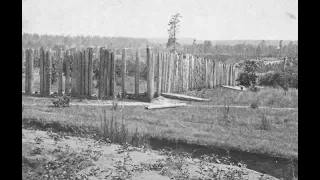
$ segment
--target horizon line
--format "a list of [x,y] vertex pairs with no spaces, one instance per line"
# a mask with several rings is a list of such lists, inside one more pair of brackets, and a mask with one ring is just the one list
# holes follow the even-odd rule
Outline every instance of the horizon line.
[[[50,36],[62,36],[73,37],[82,36],[86,37],[89,36],[93,37],[96,36],[104,38],[104,37],[111,38],[113,37],[118,38],[128,38],[145,39],[166,39],[169,37],[143,37],[117,36],[110,36],[92,35],[82,35],[84,34],[76,35],[68,35],[61,33],[62,34],[54,33],[49,34],[45,33],[38,33],[22,32],[22,36],[24,34],[37,34],[41,36],[47,35]],[[298,39],[228,39],[230,40],[226,39],[199,39],[191,37],[177,37],[178,41],[180,39],[196,39],[196,41],[251,41],[249,40],[255,41],[259,40],[272,41],[281,41],[279,40],[288,41],[298,41]]]

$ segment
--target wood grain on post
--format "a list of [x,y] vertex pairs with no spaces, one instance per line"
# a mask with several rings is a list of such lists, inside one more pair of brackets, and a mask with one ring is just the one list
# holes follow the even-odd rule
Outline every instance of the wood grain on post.
[[78,67],[79,68],[78,75],[78,92],[79,90],[78,96],[82,97],[83,95],[83,57],[82,53],[83,54],[82,50],[79,50],[78,53],[78,64],[79,62]]
[[185,76],[186,72],[185,70],[186,66],[186,61],[185,56],[186,55],[182,54],[182,69],[181,67],[182,71],[182,90],[184,93],[186,85],[186,80]]
[[202,61],[201,58],[197,58],[197,77],[196,81],[197,85],[197,88],[201,88],[201,83],[202,79],[201,68]]
[[186,77],[187,81],[187,90],[190,90],[191,86],[191,85],[190,78],[191,80],[190,75],[190,67],[191,65],[190,60],[190,56],[188,55],[186,55],[187,69],[186,71],[187,73]]
[[81,85],[82,89],[82,96],[85,97],[86,95],[86,56],[85,58],[86,54],[86,50],[83,50],[82,53],[82,59],[81,57],[82,63],[82,74],[81,72],[82,80],[82,87]]
[[[136,59],[135,74],[135,94],[136,98],[138,98],[139,92],[139,88],[140,72],[140,53],[138,49],[136,52]],[[161,77],[160,78],[161,80]]]
[[92,88],[93,72],[93,50],[94,49],[90,48],[88,50],[88,96],[91,97],[92,95],[92,90],[93,86]]
[[196,73],[195,74],[196,69],[195,58],[194,56],[191,56],[192,68],[192,86],[193,90],[196,89],[195,83]]
[[220,73],[221,81],[221,85],[224,85],[224,65],[225,64],[221,63],[221,75]]
[[167,82],[166,74],[167,72],[167,53],[163,53],[163,78],[162,80],[163,84],[162,88],[163,86],[163,91],[161,92],[166,92]]
[[40,68],[39,74],[40,78],[40,95],[44,95],[44,62],[45,56],[43,47],[41,47],[40,50],[39,68]]
[[183,56],[181,53],[179,60],[180,58],[180,69],[179,67],[180,73],[180,83],[181,81],[180,86],[180,92],[183,92],[183,88],[184,82],[183,74],[184,70],[183,72],[183,67],[184,61]]
[[89,50],[87,49],[88,50],[84,50],[84,64],[85,62],[84,67],[84,95],[86,96],[90,95],[88,93],[89,89],[88,86],[89,88],[89,83],[88,79],[89,75],[88,69],[89,70],[88,66],[89,64]]
[[167,90],[168,88],[167,92],[170,93],[172,90],[172,78],[173,62],[174,62],[173,55],[171,52],[170,54],[168,54],[169,57],[168,62],[169,60],[168,65],[168,86]]
[[213,73],[212,71],[213,77],[213,88],[217,87],[216,86],[216,63],[214,60],[212,63]]
[[22,48],[22,65],[25,61],[25,50],[26,49]]
[[191,66],[190,71],[191,69],[190,73],[191,79],[191,88],[192,90],[195,89],[194,82],[194,75],[195,77],[194,72],[194,56],[191,56],[190,60],[191,62]]
[[58,83],[58,95],[61,96],[63,95],[63,61],[60,57],[60,55],[61,51],[60,50],[59,55],[57,58],[58,58],[58,64],[59,62],[58,66],[59,68]]
[[76,55],[77,57],[77,72],[76,70],[77,74],[77,93],[78,97],[81,97],[82,96],[81,92],[82,94],[82,88],[81,90],[82,84],[82,76],[81,78],[82,70],[82,53],[81,51],[77,51]]
[[217,79],[216,77],[217,82],[217,86],[221,85],[220,84],[220,62],[216,62],[217,68]]
[[104,88],[105,86],[104,83],[105,83],[104,78],[104,50],[101,46],[100,51],[100,56],[99,61],[100,59],[99,70],[99,89],[98,98],[101,99],[103,98],[105,90],[104,92]]
[[220,71],[220,62],[216,61],[215,63],[216,69],[216,86],[217,86],[221,85],[219,84],[220,82],[220,75],[219,77]]
[[76,73],[76,68],[75,57],[74,52],[71,52],[70,55],[70,62],[72,62],[72,66],[71,79],[72,86],[71,91],[71,96],[75,97],[76,95],[76,75],[75,71]]
[[203,76],[202,81],[203,85],[202,83],[202,88],[207,88],[207,82],[206,84],[207,80],[206,67],[206,59],[204,58],[202,58],[202,72]]
[[228,72],[228,64],[224,64],[224,79],[225,85],[229,85],[227,84]]
[[151,100],[153,99],[155,91],[153,90],[155,89],[154,82],[154,76],[155,66],[156,58],[156,54],[154,54],[150,53],[151,58],[150,59],[151,61],[149,65],[150,65],[150,77],[151,81],[150,85],[151,89]]
[[158,76],[157,81],[157,95],[160,96],[161,96],[161,86],[162,80],[161,82],[162,78],[162,64],[161,57],[161,53],[159,52],[157,56],[157,66],[158,64],[157,69],[157,78]]
[[126,96],[126,90],[125,86],[126,78],[126,49],[122,49],[122,74],[121,72],[122,78],[122,88],[121,92],[122,94],[122,98],[125,98]]
[[103,69],[104,75],[103,73],[104,84],[103,82],[105,91],[104,92],[104,96],[109,96],[110,94],[110,86],[111,84],[110,82],[111,78],[110,80],[111,73],[110,75],[111,71],[111,54],[109,50],[107,48],[104,52],[104,64],[103,68],[104,70]]
[[110,81],[110,96],[114,97],[115,95],[115,85],[116,81],[115,80],[116,76],[115,61],[115,53],[113,50],[110,57],[111,61],[109,62],[111,62],[111,66]]
[[219,74],[220,80],[219,79],[220,85],[223,85],[223,71],[224,73],[223,68],[223,63],[218,64],[220,65],[220,70]]
[[209,60],[209,84],[211,90],[213,87],[213,64],[212,60]]
[[165,60],[164,53],[160,53],[160,60],[162,63],[161,62],[162,66],[161,69],[162,73],[161,80],[161,93],[165,92],[165,79],[164,81],[165,77]]
[[229,73],[228,84],[231,85],[232,85],[232,80],[231,82],[232,78],[232,66],[230,63],[229,67],[229,71],[228,75]]
[[209,75],[208,70],[209,72],[208,65],[208,59],[205,58],[204,60],[205,62],[204,66],[205,65],[204,71],[205,69],[205,88],[208,88],[209,82]]
[[188,68],[188,90],[191,90],[191,58],[189,54],[187,54]]
[[52,54],[50,50],[48,50],[45,55],[44,68],[44,94],[45,96],[49,96],[50,95],[51,87],[51,79],[52,71],[51,73],[52,67]]
[[25,93],[28,94],[29,92],[28,93],[29,88],[28,85],[29,85],[28,83],[29,79],[28,81],[29,77],[29,71],[28,73],[29,69],[29,49],[26,49],[25,52],[26,59],[25,62]]
[[77,60],[78,60],[76,52],[73,51],[72,54],[71,59],[72,57],[72,91],[71,93],[73,97],[76,97],[77,95],[77,72],[78,64]]
[[152,80],[152,75],[151,75],[153,67],[152,69],[152,60],[151,53],[149,48],[147,48],[147,54],[146,52],[147,60],[146,58],[147,68],[147,97],[149,102],[151,102],[153,98],[152,93],[153,90],[152,85],[153,87]]
[[226,64],[225,67],[225,85],[230,85],[228,84],[229,74],[229,64]]
[[166,53],[168,52],[164,53],[164,57],[165,59],[164,64],[165,62],[164,66],[165,66],[164,70],[165,68],[164,81],[164,91],[165,93],[168,92],[168,70],[169,58],[169,54],[171,53]]
[[172,60],[171,65],[172,63],[171,68],[171,91],[174,92],[175,92],[175,60],[176,62],[175,54],[173,53],[170,55],[172,56]]
[[197,82],[198,84],[198,88],[202,88],[203,86],[203,60],[202,58],[198,58],[198,77],[199,77]]
[[231,85],[234,86],[234,67],[232,64],[231,69],[231,77],[230,82],[231,80]]
[[212,63],[210,59],[209,58],[208,62],[207,66],[208,64],[207,70],[208,68],[208,88],[210,88],[211,90],[212,86]]
[[66,72],[65,85],[65,94],[69,94],[69,91],[70,87],[69,89],[70,79],[70,57],[69,52],[66,52],[65,55]]
[[29,74],[28,81],[28,90],[29,94],[32,94],[33,90],[32,92],[33,88],[33,74],[34,58],[34,54],[30,48],[29,54],[30,58],[29,56],[28,70],[29,68],[28,73]]
[[177,92],[178,92],[179,88],[179,81],[178,83],[179,77],[179,58],[178,54],[174,54],[175,59],[174,64],[174,90],[172,91]]

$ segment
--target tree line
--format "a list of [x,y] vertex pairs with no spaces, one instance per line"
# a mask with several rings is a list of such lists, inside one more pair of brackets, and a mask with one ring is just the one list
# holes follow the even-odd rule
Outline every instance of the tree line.
[[144,47],[148,44],[148,40],[143,38],[118,37],[112,37],[90,36],[82,36],[84,35],[74,37],[70,36],[58,35],[44,35],[24,33],[22,35],[22,47],[27,48],[35,48],[39,49],[41,47],[54,49],[58,48],[63,50],[68,49],[72,47],[78,48],[85,47],[96,47],[121,48],[140,48]]

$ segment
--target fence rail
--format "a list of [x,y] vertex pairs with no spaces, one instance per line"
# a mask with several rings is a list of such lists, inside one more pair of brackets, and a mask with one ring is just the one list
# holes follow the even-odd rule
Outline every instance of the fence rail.
[[[116,55],[113,49],[100,48],[98,52],[90,48],[84,50],[58,51],[45,50],[41,48],[38,50],[26,49],[22,51],[22,60],[25,61],[25,90],[26,94],[32,94],[33,82],[33,72],[34,62],[38,62],[40,81],[40,95],[49,97],[51,88],[52,63],[57,61],[59,70],[58,81],[58,93],[59,95],[72,93],[70,94],[75,97],[90,97],[93,93],[93,61],[95,58],[99,59],[99,75],[98,79],[99,85],[97,97],[100,99],[106,97],[115,96],[116,79],[116,59],[121,59],[121,71],[122,85],[121,92],[123,96],[127,93],[125,85],[127,80],[126,73],[127,49],[122,49],[121,55]],[[153,53],[147,47],[146,52],[147,76],[147,97],[150,102],[155,94],[168,93],[172,92],[175,93],[204,88],[212,88],[223,85],[236,85],[236,80],[240,72],[238,68],[231,64],[225,64],[213,60],[193,56],[189,54],[180,54],[163,52]],[[141,59],[139,50],[135,52],[135,83],[134,93],[139,96],[139,81],[140,75],[139,68]],[[66,68],[64,78],[63,77],[63,63]],[[40,61],[33,61],[36,59]]]

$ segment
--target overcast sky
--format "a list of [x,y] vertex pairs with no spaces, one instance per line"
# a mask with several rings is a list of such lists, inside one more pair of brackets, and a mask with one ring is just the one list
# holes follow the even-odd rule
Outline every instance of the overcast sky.
[[22,0],[22,10],[23,32],[44,34],[83,35],[115,36],[132,37],[152,38],[159,37],[168,37],[167,25],[171,15],[178,12],[182,15],[180,26],[180,32],[179,37],[186,37],[195,38],[199,40],[241,40],[245,39],[250,40],[298,40],[298,0]]

